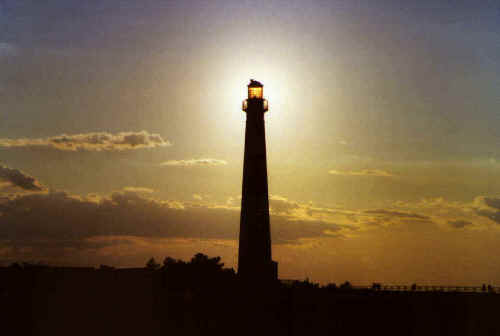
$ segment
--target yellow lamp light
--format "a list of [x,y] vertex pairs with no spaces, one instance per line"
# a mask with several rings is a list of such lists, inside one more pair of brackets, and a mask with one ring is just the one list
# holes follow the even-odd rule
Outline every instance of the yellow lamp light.
[[250,83],[248,86],[248,99],[262,99],[263,97],[263,85],[259,82],[251,79]]
[[251,79],[248,88],[248,99],[243,100],[242,109],[243,111],[247,112],[250,108],[256,111],[260,110],[264,112],[268,111],[268,104],[267,100],[263,98],[263,85],[259,82]]

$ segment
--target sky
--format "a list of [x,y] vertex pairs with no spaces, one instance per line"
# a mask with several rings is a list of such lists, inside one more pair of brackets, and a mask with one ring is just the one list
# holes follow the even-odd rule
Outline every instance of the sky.
[[500,6],[497,1],[367,1],[274,1],[46,0],[0,0],[0,265],[18,261],[37,261],[57,265],[111,265],[130,268],[143,265],[152,255],[160,261],[167,256],[186,259],[199,252],[222,257],[227,266],[236,268],[243,159],[245,115],[240,108],[250,78],[262,81],[269,106],[266,121],[273,257],[279,263],[279,278],[328,282],[465,285],[500,284]]

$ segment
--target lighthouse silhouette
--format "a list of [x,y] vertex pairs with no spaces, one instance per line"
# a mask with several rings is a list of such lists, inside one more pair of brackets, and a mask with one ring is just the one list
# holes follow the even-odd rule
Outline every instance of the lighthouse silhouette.
[[264,115],[268,108],[268,102],[263,97],[263,85],[259,82],[251,79],[248,88],[248,99],[244,100],[242,109],[247,113],[246,124],[242,192],[239,241],[238,276],[244,279],[254,281],[271,281],[277,279],[277,263],[272,261],[271,248],[269,205],[265,133]]

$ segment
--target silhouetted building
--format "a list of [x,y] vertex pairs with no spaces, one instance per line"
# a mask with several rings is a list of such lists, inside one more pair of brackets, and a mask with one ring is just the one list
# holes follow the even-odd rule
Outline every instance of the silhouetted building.
[[277,263],[272,261],[271,250],[270,224],[266,152],[264,114],[268,109],[267,100],[263,98],[263,86],[259,81],[251,80],[248,86],[248,99],[244,100],[242,109],[247,113],[245,139],[243,178],[240,223],[238,269],[238,275],[243,278],[255,280],[270,280],[277,279]]

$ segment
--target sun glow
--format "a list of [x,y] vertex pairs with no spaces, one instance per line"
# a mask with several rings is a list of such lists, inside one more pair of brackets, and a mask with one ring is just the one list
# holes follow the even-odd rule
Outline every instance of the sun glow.
[[[266,131],[268,135],[273,137],[272,142],[275,143],[288,140],[283,138],[283,130],[287,128],[290,130],[296,128],[296,111],[289,108],[293,105],[292,98],[293,88],[289,85],[291,81],[288,71],[283,66],[277,67],[260,63],[255,65],[254,61],[252,64],[236,66],[225,74],[226,76],[221,83],[219,93],[221,95],[219,99],[224,102],[225,117],[227,122],[225,126],[228,132],[234,131],[236,125],[245,123],[246,118],[246,114],[241,111],[242,101],[248,98],[248,91],[247,86],[250,79],[256,79],[264,85],[263,92],[263,98],[268,100],[269,110],[265,115],[266,121]],[[238,133],[238,137],[245,130],[241,128]]]
[[[216,131],[212,138],[221,141],[226,141],[233,146],[235,151],[241,151],[243,146],[246,114],[242,109],[242,102],[248,98],[248,85],[251,78],[263,84],[263,98],[268,101],[268,111],[265,115],[266,131],[266,137],[269,153],[286,148],[294,148],[298,139],[296,133],[299,125],[303,119],[303,111],[312,107],[304,105],[311,102],[310,92],[309,69],[305,68],[302,62],[298,62],[293,58],[283,57],[283,52],[272,45],[260,45],[258,50],[254,47],[246,49],[237,48],[228,43],[225,48],[219,51],[218,55],[208,54],[197,78],[197,87],[201,94],[198,101],[193,103],[202,106],[203,115],[210,120],[208,127]],[[308,86],[304,91],[304,82]],[[197,91],[193,86],[193,92]]]

